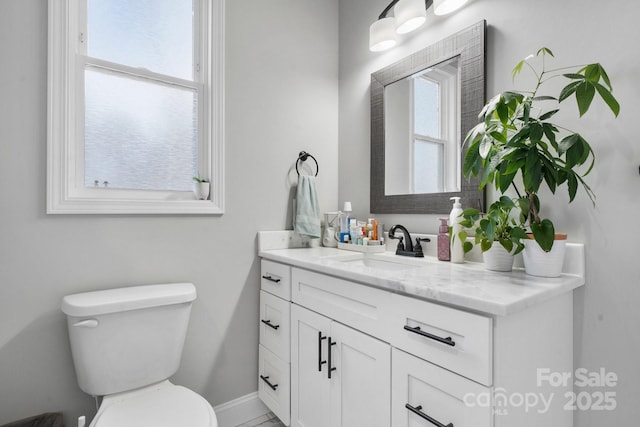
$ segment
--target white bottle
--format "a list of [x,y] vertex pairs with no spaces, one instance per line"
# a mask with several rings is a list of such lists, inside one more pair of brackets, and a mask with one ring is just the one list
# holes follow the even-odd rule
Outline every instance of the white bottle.
[[450,213],[449,219],[449,223],[451,227],[451,241],[450,262],[455,263],[464,263],[464,253],[463,244],[458,235],[463,228],[459,223],[462,219],[458,217],[463,211],[460,201],[460,197],[453,197],[449,198],[454,201],[453,207]]

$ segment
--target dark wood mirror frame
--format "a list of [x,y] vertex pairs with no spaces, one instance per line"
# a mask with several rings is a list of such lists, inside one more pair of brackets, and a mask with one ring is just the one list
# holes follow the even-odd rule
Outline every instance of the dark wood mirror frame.
[[[380,70],[371,75],[371,154],[370,209],[372,213],[427,214],[447,214],[451,209],[450,197],[459,196],[464,207],[472,207],[483,209],[485,205],[485,192],[478,190],[479,178],[470,179],[461,178],[461,192],[454,192],[425,194],[385,195],[385,134],[384,111],[384,89],[387,85],[454,57],[458,56],[461,69],[460,100],[461,144],[469,130],[478,123],[478,115],[485,103],[485,51],[486,23],[484,20]],[[463,151],[460,161],[460,171],[462,171]]]

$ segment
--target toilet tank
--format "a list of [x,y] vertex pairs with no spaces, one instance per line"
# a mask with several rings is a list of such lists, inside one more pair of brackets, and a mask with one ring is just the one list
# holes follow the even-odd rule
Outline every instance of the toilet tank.
[[66,315],[72,354],[79,386],[85,392],[97,397],[134,389],[167,379],[177,371],[181,357],[192,303],[196,297],[195,287],[191,282],[128,287],[75,294],[63,297],[62,310]]

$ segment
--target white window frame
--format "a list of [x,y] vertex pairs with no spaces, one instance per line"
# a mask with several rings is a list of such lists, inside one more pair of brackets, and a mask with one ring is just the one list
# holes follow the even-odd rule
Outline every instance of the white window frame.
[[[95,188],[86,188],[83,177],[84,173],[84,100],[78,84],[83,78],[86,58],[83,45],[83,23],[79,17],[86,0],[49,0],[47,168],[47,214],[224,214],[224,14],[225,0],[194,0],[196,19],[194,33],[198,27],[204,32],[201,44],[195,36],[194,58],[198,58],[196,83],[204,88],[199,99],[198,135],[199,139],[198,168],[200,177],[210,181],[210,196],[208,200],[196,200],[192,192],[134,190]],[[148,78],[155,78],[154,73],[132,68],[128,72]],[[91,58],[91,65],[109,69],[110,63]],[[194,86],[193,82],[178,82],[177,78],[173,83],[182,83]]]
[[433,70],[428,76],[424,75],[418,77],[432,82],[438,85],[439,111],[439,119],[438,123],[440,138],[435,138],[415,132],[415,80],[411,79],[410,94],[411,110],[410,123],[412,131],[410,145],[410,162],[411,190],[414,194],[416,185],[415,164],[415,140],[440,144],[443,148],[443,156],[441,160],[441,165],[444,175],[440,177],[442,184],[441,192],[452,192],[459,191],[459,174],[447,172],[448,169],[454,169],[454,173],[457,168],[445,168],[453,159],[457,159],[459,150],[457,142],[458,138],[459,120],[460,114],[458,110],[454,115],[449,113],[451,104],[455,104],[457,97],[459,81],[459,77],[444,73],[440,73],[439,70]]

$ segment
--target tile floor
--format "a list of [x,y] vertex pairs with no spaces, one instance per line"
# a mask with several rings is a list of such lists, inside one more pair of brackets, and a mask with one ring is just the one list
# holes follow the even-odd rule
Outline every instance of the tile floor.
[[269,413],[239,426],[237,427],[285,427],[280,421],[273,413]]

